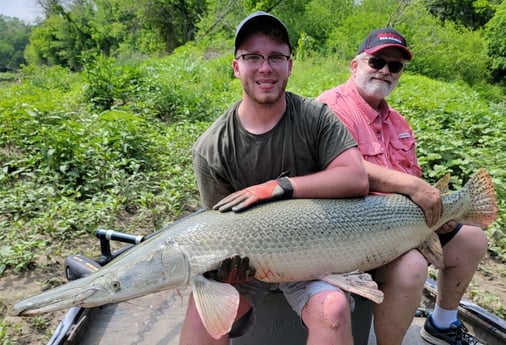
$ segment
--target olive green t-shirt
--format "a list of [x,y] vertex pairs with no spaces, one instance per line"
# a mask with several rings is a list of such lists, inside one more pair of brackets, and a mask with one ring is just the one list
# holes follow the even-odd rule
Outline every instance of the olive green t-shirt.
[[332,111],[326,105],[286,92],[287,108],[284,115],[273,129],[265,133],[258,135],[247,132],[242,126],[237,116],[237,111],[240,101],[234,104],[219,118],[209,128],[198,140],[193,147],[193,164],[203,207],[208,209],[230,193],[277,178],[284,173],[290,177],[307,175],[323,170],[342,152],[357,145],[346,128]]

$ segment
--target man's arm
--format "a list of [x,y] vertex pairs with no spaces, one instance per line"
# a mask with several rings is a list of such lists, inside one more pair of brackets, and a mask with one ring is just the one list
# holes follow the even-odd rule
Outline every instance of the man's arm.
[[293,186],[295,198],[338,198],[359,197],[367,195],[369,190],[369,185],[367,173],[364,167],[360,153],[357,148],[353,147],[344,151],[340,154],[322,171],[309,175],[290,178]]
[[371,192],[396,193],[403,194],[407,196],[423,210],[428,227],[435,225],[442,215],[443,207],[440,191],[429,184],[422,179],[412,175],[383,167],[373,163],[368,162],[364,160],[364,164],[369,178],[369,187]]
[[231,194],[220,201],[212,208],[225,212],[232,210],[236,212],[243,211],[257,203],[289,198],[338,198],[359,197],[367,195],[369,190],[367,174],[364,168],[359,151],[355,148],[350,148],[340,154],[322,171],[312,174],[304,176],[285,178],[290,187],[288,194],[286,188],[280,183],[282,179],[268,181],[258,185],[251,186]]

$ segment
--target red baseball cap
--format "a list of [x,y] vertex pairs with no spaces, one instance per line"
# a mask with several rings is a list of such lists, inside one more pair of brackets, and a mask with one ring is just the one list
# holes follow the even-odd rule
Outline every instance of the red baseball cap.
[[382,28],[371,31],[359,47],[358,54],[364,52],[368,54],[374,54],[379,51],[388,47],[396,47],[401,50],[403,55],[406,60],[412,60],[412,52],[408,49],[406,39],[398,32],[390,27],[386,28]]

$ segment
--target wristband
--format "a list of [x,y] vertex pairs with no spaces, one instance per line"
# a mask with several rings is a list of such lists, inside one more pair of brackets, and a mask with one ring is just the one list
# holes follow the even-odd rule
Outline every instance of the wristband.
[[293,196],[293,187],[288,177],[280,177],[282,178],[278,178],[277,181],[279,185],[283,190],[283,193],[284,191],[283,197],[287,199],[291,199]]

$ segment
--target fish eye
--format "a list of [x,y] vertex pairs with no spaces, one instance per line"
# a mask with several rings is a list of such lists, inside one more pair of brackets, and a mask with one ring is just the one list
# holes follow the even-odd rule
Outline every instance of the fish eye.
[[121,286],[120,287],[120,282],[118,281],[113,281],[111,284],[111,288],[115,291],[116,291],[120,290]]

